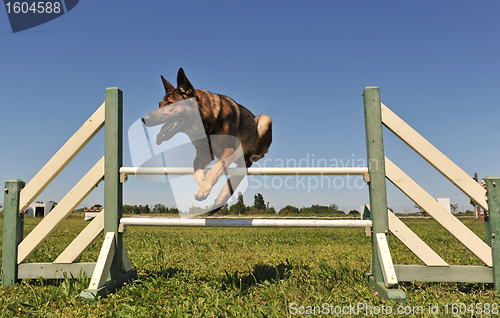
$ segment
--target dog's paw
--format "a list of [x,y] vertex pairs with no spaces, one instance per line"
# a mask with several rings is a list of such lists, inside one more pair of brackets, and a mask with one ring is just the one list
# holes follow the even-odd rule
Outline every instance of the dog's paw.
[[211,188],[207,187],[202,184],[202,185],[199,186],[195,194],[195,199],[199,201],[205,200],[208,196],[210,194]]
[[205,179],[205,177],[204,170],[202,169],[197,169],[194,174],[194,178],[198,185],[201,185]]

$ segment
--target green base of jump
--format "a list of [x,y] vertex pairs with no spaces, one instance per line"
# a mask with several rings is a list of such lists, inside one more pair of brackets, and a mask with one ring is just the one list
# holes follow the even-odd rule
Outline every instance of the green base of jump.
[[112,281],[108,281],[105,285],[101,287],[96,290],[83,290],[80,294],[80,298],[85,301],[89,302],[93,302],[101,298],[106,298],[108,295],[113,293],[126,284],[132,281],[137,279],[137,269],[131,269],[131,270],[123,274],[123,275],[120,279]]
[[371,273],[368,273],[364,275],[368,281],[379,297],[383,299],[401,303],[406,306],[406,297],[405,293],[401,290],[397,288],[386,288],[383,282],[376,282],[373,277]]

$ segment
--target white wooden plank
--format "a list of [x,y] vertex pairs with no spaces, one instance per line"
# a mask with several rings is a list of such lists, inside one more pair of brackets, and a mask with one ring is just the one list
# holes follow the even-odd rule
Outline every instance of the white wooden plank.
[[96,262],[85,262],[83,263],[65,264],[43,263],[27,263],[19,264],[18,269],[18,279],[37,279],[41,277],[45,279],[65,279],[64,274],[65,272],[69,278],[72,274],[76,279],[79,275],[83,274],[87,275],[87,278],[91,276],[95,268]]
[[99,183],[104,178],[104,157],[102,157],[86,175],[78,182],[49,214],[37,225],[19,245],[18,250],[18,264],[26,260],[36,248],[42,244],[45,239],[49,236],[68,214],[76,208]]
[[404,244],[421,260],[428,266],[450,266],[442,258],[423,241],[408,227],[396,216],[388,209],[389,230]]
[[104,227],[104,208],[98,214],[67,247],[56,259],[53,263],[64,264],[68,264],[74,262],[76,258],[80,256],[83,252],[99,235],[103,231]]
[[479,204],[483,209],[488,210],[486,199],[486,191],[470,176],[410,126],[383,104],[381,104],[382,118],[383,124],[411,148],[448,179],[464,193]]
[[483,262],[488,266],[492,266],[492,259],[491,248],[460,221],[450,213],[430,195],[391,161],[386,156],[385,161],[387,178],[397,187],[431,216]]
[[485,266],[468,266],[452,265],[448,267],[436,267],[420,265],[395,265],[395,268],[397,275],[399,281],[412,281],[435,282],[453,282],[476,283],[494,283],[493,268]]
[[105,284],[107,280],[111,264],[114,256],[115,250],[115,232],[107,232],[105,238],[95,267],[88,290],[96,290]]
[[63,169],[78,153],[98,132],[104,125],[105,115],[105,102],[94,113],[75,133],[30,181],[23,189],[20,195],[20,212],[23,212]]
[[384,279],[384,283],[387,288],[392,288],[397,287],[398,283],[395,271],[386,237],[385,233],[377,233],[376,235],[377,243],[377,247],[378,255]]

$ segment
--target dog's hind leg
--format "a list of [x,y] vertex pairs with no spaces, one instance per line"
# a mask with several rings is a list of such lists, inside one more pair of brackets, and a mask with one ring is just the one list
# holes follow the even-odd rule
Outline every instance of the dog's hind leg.
[[235,190],[238,186],[245,176],[243,175],[234,175],[229,178],[227,182],[224,186],[222,190],[217,199],[216,199],[211,211],[210,211],[209,215],[211,215],[218,211],[227,201],[233,194]]

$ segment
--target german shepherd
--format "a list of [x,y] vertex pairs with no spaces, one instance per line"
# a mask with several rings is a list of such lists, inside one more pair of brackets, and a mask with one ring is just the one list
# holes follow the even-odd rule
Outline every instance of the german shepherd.
[[[198,185],[195,195],[195,199],[200,201],[207,198],[212,188],[227,168],[233,163],[241,165],[242,160],[237,160],[236,149],[241,145],[243,152],[245,166],[249,167],[267,153],[272,141],[272,123],[270,117],[266,115],[256,116],[246,108],[227,96],[213,93],[200,89],[195,89],[186,76],[182,68],[180,68],[177,75],[177,89],[161,76],[166,94],[159,104],[159,108],[143,117],[142,120],[147,127],[163,124],[155,142],[159,145],[170,139],[176,134],[180,132],[186,133],[196,148],[196,155],[193,163],[194,173],[194,178]],[[238,175],[232,175],[227,181],[209,213],[211,215],[220,209],[232,195],[244,176]],[[192,116],[186,113],[197,112],[180,101],[195,99],[204,130],[203,140],[199,139],[200,132],[195,129],[183,116]],[[215,157],[219,158],[206,175],[204,169]],[[214,138],[210,139],[210,135],[218,135],[217,142],[213,142]],[[238,138],[219,138],[219,136],[233,136]]]

